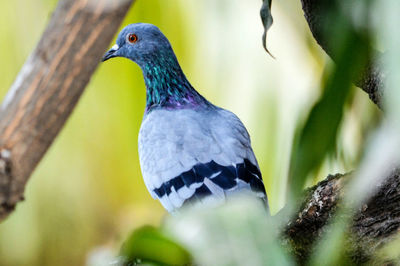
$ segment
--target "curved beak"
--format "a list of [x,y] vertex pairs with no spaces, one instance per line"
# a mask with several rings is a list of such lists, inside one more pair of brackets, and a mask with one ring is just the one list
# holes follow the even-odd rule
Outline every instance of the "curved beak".
[[119,47],[116,43],[111,49],[106,52],[102,58],[102,62],[103,62],[109,59],[117,56],[116,53],[118,51]]

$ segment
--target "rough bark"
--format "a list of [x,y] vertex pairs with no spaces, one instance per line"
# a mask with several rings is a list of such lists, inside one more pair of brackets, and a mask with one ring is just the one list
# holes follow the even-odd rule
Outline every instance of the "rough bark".
[[[372,198],[358,210],[354,217],[348,239],[348,255],[354,263],[359,264],[364,263],[373,258],[376,251],[386,243],[390,241],[396,236],[400,229],[400,170],[394,170],[386,180],[381,184],[377,186],[376,192]],[[340,200],[342,196],[343,187],[350,175],[339,175],[330,176],[309,190],[297,216],[288,225],[284,232],[284,238],[289,242],[298,261],[302,264],[308,259],[309,254],[313,251],[314,245],[319,238],[327,229],[327,225],[340,205]]]
[[74,108],[96,67],[133,1],[132,0],[60,0],[41,39],[33,52],[27,60],[5,98],[0,109],[0,220],[5,218],[23,198],[24,187],[29,177],[61,129]]
[[[331,25],[336,22],[331,19],[325,23],[329,12],[336,9],[335,1],[331,0],[301,0],[304,15],[314,38],[324,51],[335,61],[335,56],[334,56],[331,42],[332,38],[329,38],[329,28],[324,27],[324,25]],[[374,50],[370,63],[364,71],[364,75],[359,79],[354,81],[355,85],[361,88],[368,94],[370,98],[378,107],[382,108],[383,83],[384,79],[384,75],[378,66],[378,61],[381,57],[380,53]]]

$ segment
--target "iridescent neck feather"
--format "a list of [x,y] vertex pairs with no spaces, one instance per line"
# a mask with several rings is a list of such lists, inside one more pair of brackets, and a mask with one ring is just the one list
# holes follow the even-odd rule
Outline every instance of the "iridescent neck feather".
[[147,58],[143,58],[139,64],[142,70],[146,86],[146,113],[156,108],[176,109],[193,108],[200,106],[207,106],[211,104],[193,88],[185,76],[171,48],[160,51],[155,55]]

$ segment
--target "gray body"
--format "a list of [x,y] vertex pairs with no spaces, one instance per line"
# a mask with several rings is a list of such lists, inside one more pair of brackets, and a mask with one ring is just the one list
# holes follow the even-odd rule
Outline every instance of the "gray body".
[[[191,169],[197,164],[206,164],[213,160],[218,164],[224,166],[235,166],[247,159],[258,168],[257,162],[251,147],[249,135],[244,126],[237,116],[226,110],[214,107],[210,108],[193,110],[189,109],[167,110],[155,110],[144,116],[139,135],[139,154],[142,173],[146,185],[153,197],[158,198],[153,190],[171,179]],[[196,189],[203,184],[194,182],[190,187],[185,186],[160,198],[162,204],[169,212],[181,207],[185,200],[193,196]],[[238,184],[230,189],[225,190],[212,183],[213,176],[209,176],[207,186],[213,193],[213,197],[218,201],[225,200],[225,195],[240,189],[251,191],[250,185],[236,178]],[[258,196],[265,197],[262,192]]]

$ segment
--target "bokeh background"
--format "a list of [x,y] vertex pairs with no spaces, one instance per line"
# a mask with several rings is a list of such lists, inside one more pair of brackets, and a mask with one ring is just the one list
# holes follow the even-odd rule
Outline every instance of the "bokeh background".
[[[26,200],[18,205],[16,211],[5,221],[0,224],[0,265],[85,265],[90,255],[100,250],[116,250],[129,232],[144,224],[159,225],[166,214],[160,204],[151,198],[144,185],[141,175],[137,150],[137,138],[145,104],[145,88],[139,67],[125,59],[113,59],[99,66],[74,112],[26,186]],[[123,23],[147,22],[157,25],[170,40],[184,71],[194,87],[213,103],[233,111],[242,119],[252,138],[253,147],[260,164],[272,211],[276,212],[284,205],[288,170],[293,138],[296,128],[304,121],[312,105],[320,94],[320,84],[325,65],[330,61],[314,41],[304,20],[299,1],[282,0],[273,2],[274,23],[268,34],[268,46],[276,60],[266,54],[261,45],[262,27],[259,12],[261,1],[223,0],[137,0]],[[0,94],[4,96],[30,52],[34,49],[56,4],[56,0],[0,1]],[[336,153],[329,157],[315,175],[314,183],[331,173],[351,171],[360,159],[360,151],[369,129],[377,124],[379,113],[360,89],[353,89],[340,131]]]

